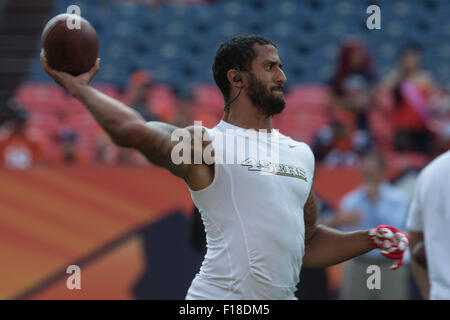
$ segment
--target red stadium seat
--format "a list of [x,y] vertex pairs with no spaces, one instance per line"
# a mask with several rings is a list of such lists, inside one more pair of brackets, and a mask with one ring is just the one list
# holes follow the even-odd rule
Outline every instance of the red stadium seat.
[[150,103],[149,107],[151,112],[159,117],[162,121],[167,122],[171,122],[174,118],[176,114],[177,99],[175,95],[170,87],[166,85],[156,85],[149,93],[149,99]]
[[201,121],[201,125],[208,128],[212,128],[220,121],[220,117],[216,116],[215,117],[212,113],[199,111],[194,111],[193,118],[194,121]]
[[92,86],[103,93],[115,99],[121,100],[122,95],[120,91],[117,87],[117,86],[109,84],[93,84]]
[[326,105],[328,101],[328,88],[320,85],[299,85],[292,88],[286,96],[286,108],[282,113],[274,118],[274,123],[275,127],[280,129],[281,132],[294,139],[305,142],[310,144],[318,129],[330,121],[326,109]]
[[388,177],[394,177],[398,176],[407,171],[413,169],[421,169],[426,166],[430,160],[428,156],[420,153],[412,152],[401,152],[389,151],[384,154],[388,169]]
[[27,83],[22,85],[17,89],[16,93],[16,97],[19,103],[21,103],[28,111],[33,112],[58,112],[64,105],[65,100],[65,96],[63,90],[55,85],[46,83]]
[[292,99],[295,101],[300,101],[304,104],[296,106],[300,108],[309,106],[313,105],[314,106],[319,106],[323,107],[327,104],[329,95],[328,87],[321,85],[317,85],[313,84],[309,85],[305,85],[296,85],[290,88],[289,94],[286,99]]
[[63,108],[66,113],[66,114],[70,115],[89,114],[89,112],[79,101],[74,98],[70,96],[67,96],[65,102],[64,108]]
[[[215,85],[205,84],[196,84],[193,88],[193,92],[195,101],[194,108],[195,109],[194,113],[199,116],[195,116],[194,120],[206,121],[204,125],[209,126],[214,122],[214,126],[221,118],[223,113],[224,107],[224,102],[223,97],[219,89]],[[204,115],[200,117],[200,115]]]
[[54,135],[57,131],[59,127],[60,123],[59,119],[55,115],[46,113],[33,113],[30,117],[28,124],[30,128],[38,129],[39,131],[43,132],[45,136],[49,138]]

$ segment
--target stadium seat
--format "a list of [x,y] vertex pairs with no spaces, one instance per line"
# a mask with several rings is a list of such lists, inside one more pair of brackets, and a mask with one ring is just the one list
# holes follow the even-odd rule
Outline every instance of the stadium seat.
[[110,84],[100,83],[95,83],[94,82],[93,87],[105,94],[115,99],[119,99],[120,101],[121,95],[121,94],[117,86]]
[[403,173],[412,169],[420,169],[424,167],[430,160],[430,158],[424,154],[412,152],[398,152],[390,151],[383,154],[388,165],[388,176],[399,176]]
[[15,95],[18,100],[27,110],[31,112],[52,113],[56,112],[62,108],[64,104],[64,94],[62,90],[55,85],[48,83],[25,83],[18,88]]
[[312,140],[318,129],[329,121],[329,118],[325,108],[328,100],[328,90],[325,86],[319,85],[299,85],[291,88],[286,97],[286,107],[282,114],[276,117],[275,124],[279,127],[281,132],[289,136],[294,139],[308,143],[312,143]]
[[197,108],[201,109],[202,111],[207,112],[214,113],[223,112],[224,103],[222,95],[220,91],[215,85],[203,84],[195,84],[193,88],[194,97],[197,104]]
[[32,128],[36,128],[43,132],[44,132],[49,135],[50,135],[54,134],[57,130],[59,126],[59,119],[56,115],[47,113],[40,113],[38,112],[30,114],[29,125]]
[[158,116],[161,121],[170,122],[174,119],[176,111],[177,103],[176,98],[170,86],[164,85],[156,85],[149,93],[149,97],[151,112]]

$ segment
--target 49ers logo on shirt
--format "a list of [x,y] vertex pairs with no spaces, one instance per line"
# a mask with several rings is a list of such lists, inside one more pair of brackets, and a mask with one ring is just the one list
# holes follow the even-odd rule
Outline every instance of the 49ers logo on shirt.
[[262,160],[257,160],[253,158],[248,158],[241,163],[242,166],[247,166],[249,171],[258,171],[262,173],[279,175],[281,176],[285,176],[298,178],[308,182],[305,171],[302,169],[297,167],[284,164],[275,164],[268,161]]

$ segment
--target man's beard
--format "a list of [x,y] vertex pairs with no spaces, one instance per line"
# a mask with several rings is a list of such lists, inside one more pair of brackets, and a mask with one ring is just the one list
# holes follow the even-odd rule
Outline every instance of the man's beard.
[[263,83],[256,79],[253,74],[249,73],[249,84],[248,89],[246,94],[254,105],[261,110],[264,114],[268,116],[272,116],[281,113],[285,106],[285,102],[284,99],[276,96],[272,93],[274,89],[278,89],[283,88],[281,86],[272,88],[269,93]]

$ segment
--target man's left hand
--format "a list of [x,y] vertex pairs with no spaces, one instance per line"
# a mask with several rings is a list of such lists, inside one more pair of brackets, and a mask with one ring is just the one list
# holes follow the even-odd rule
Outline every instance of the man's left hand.
[[402,266],[403,262],[403,256],[405,251],[408,247],[409,243],[409,237],[403,232],[391,226],[385,225],[381,225],[377,227],[369,230],[369,235],[371,240],[374,247],[381,250],[381,254],[389,259],[398,260],[395,264],[390,267],[390,269],[395,270]]

